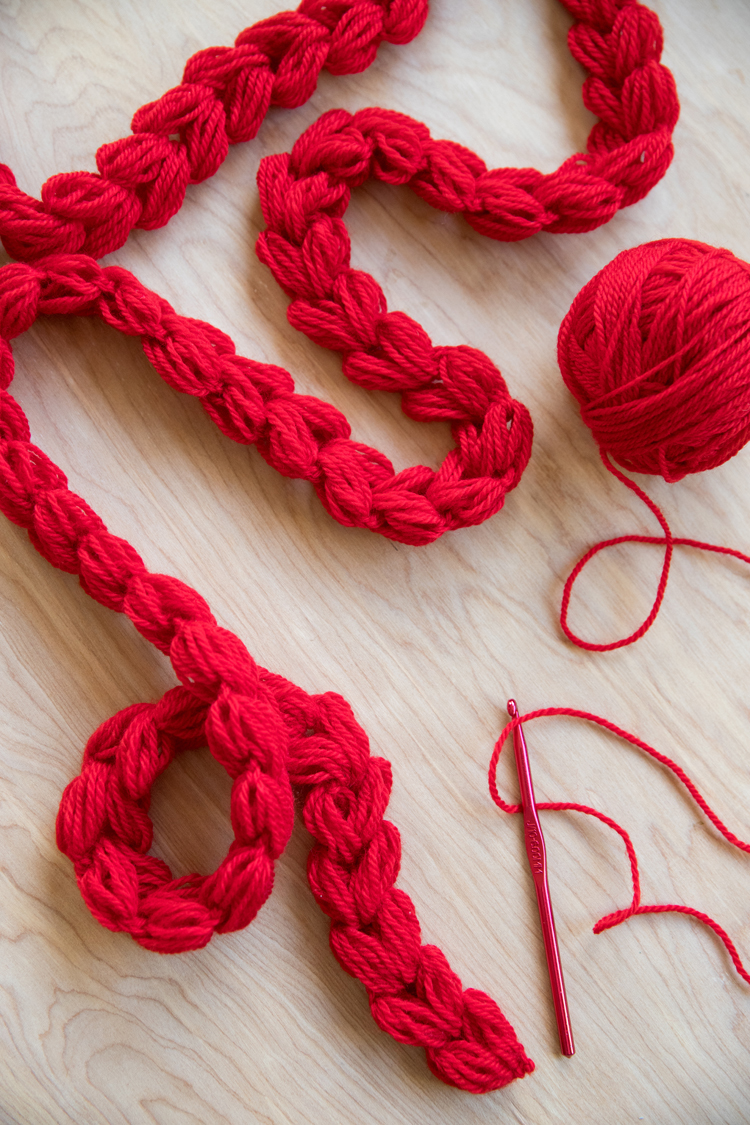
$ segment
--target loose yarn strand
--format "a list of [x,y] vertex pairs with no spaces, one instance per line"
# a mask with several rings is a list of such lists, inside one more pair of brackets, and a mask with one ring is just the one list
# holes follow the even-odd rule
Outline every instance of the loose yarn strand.
[[[729,829],[712,809],[690,778],[678,764],[629,732],[606,719],[589,712],[570,708],[546,708],[533,711],[511,720],[502,730],[491,757],[488,776],[490,796],[496,805],[507,814],[522,813],[522,805],[505,802],[498,792],[496,775],[499,758],[507,738],[518,725],[540,717],[553,716],[567,716],[593,722],[637,747],[671,771],[687,789],[693,799],[714,826],[731,845],[746,853],[750,853],[750,843],[743,841]],[[589,806],[567,802],[538,802],[536,808],[553,811],[576,811],[595,817],[619,834],[625,845],[630,866],[633,894],[630,906],[601,917],[593,927],[593,932],[597,934],[621,924],[633,915],[675,912],[693,917],[710,928],[724,944],[738,974],[750,985],[750,977],[729,935],[716,921],[706,914],[691,907],[680,904],[641,904],[640,877],[636,853],[629,834],[616,822],[605,814]]]
[[[560,611],[560,623],[565,636],[579,647],[591,651],[610,651],[634,643],[650,629],[659,612],[666,590],[675,542],[685,542],[681,540],[675,541],[670,528],[661,510],[636,483],[619,471],[610,461],[605,451],[600,449],[601,458],[606,468],[642,500],[657,518],[664,532],[664,537],[622,536],[597,543],[580,559],[565,582]],[[573,587],[582,570],[599,552],[609,547],[632,541],[665,543],[665,553],[656,595],[651,610],[641,625],[625,638],[612,642],[600,644],[586,641],[571,630],[568,624],[568,612]]]

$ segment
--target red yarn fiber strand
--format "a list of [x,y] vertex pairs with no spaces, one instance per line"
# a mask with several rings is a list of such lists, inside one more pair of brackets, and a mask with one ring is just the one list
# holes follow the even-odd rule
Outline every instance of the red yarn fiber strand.
[[[498,1088],[534,1069],[496,1002],[480,991],[464,989],[439,948],[422,944],[420,927],[410,898],[395,886],[401,855],[399,832],[384,816],[391,789],[391,764],[370,754],[368,740],[345,700],[332,692],[313,697],[283,678],[258,668],[239,638],[217,624],[204,598],[176,578],[149,572],[132,545],[110,533],[84,500],[68,490],[65,474],[31,443],[27,418],[7,390],[13,375],[13,356],[7,337],[23,328],[6,301],[0,329],[0,510],[28,533],[36,549],[56,567],[78,576],[83,589],[102,605],[126,614],[144,637],[169,656],[180,683],[155,704],[135,704],[104,722],[87,743],[81,773],[64,791],[57,822],[58,847],[72,859],[82,895],[95,917],[110,930],[128,932],[146,948],[164,953],[202,948],[213,935],[247,926],[272,890],[274,861],[285,848],[293,823],[292,785],[301,793],[304,823],[316,841],[308,860],[308,877],[315,899],[331,920],[330,947],[343,969],[365,985],[376,1024],[403,1043],[424,1047],[431,1070],[446,1083],[477,1093]],[[232,777],[231,816],[234,840],[215,873],[174,878],[166,864],[149,853],[153,828],[148,814],[152,784],[177,753],[204,744]],[[99,268],[88,258],[91,276],[76,275],[86,300],[101,296],[92,277]],[[71,298],[54,277],[47,285],[48,311]],[[2,274],[16,276],[28,267],[10,266]]]
[[340,75],[363,71],[373,62],[380,42],[407,43],[420,32],[428,12],[428,0],[304,0],[295,11],[281,12],[240,32],[233,47],[211,47],[192,56],[186,64],[181,84],[135,112],[131,135],[101,147],[96,154],[97,173],[81,171],[55,175],[44,184],[39,201],[18,189],[11,169],[0,164],[0,237],[8,253],[21,261],[59,252],[83,252],[98,258],[123,245],[133,228],[152,229],[164,226],[181,207],[188,183],[197,183],[211,177],[225,160],[229,145],[254,138],[271,105],[292,108],[304,104],[314,92],[321,69]]
[[[625,535],[602,541],[593,546],[578,562],[566,580],[561,604],[560,619],[561,627],[566,637],[578,646],[589,651],[609,651],[626,646],[636,641],[650,629],[660,609],[666,589],[674,546],[685,546],[729,556],[750,564],[750,557],[737,550],[684,537],[674,537],[661,510],[639,487],[636,483],[617,470],[603,451],[602,460],[609,471],[639,497],[655,515],[665,532],[665,536]],[[610,643],[595,643],[587,641],[572,631],[568,623],[568,613],[573,587],[581,572],[592,558],[602,550],[628,542],[665,545],[665,554],[655,599],[649,614],[640,626],[625,638]]]
[[[565,715],[595,723],[640,749],[671,771],[686,788],[698,806],[714,826],[731,845],[746,853],[750,853],[750,843],[743,841],[728,828],[712,809],[690,778],[678,764],[635,736],[607,720],[589,712],[568,708],[544,708],[517,717],[506,724],[494,748],[489,767],[489,791],[494,802],[504,813],[513,814],[522,812],[522,805],[506,803],[499,794],[496,777],[497,766],[504,744],[515,727],[539,717]],[[714,919],[694,908],[680,904],[642,904],[639,871],[636,853],[628,833],[615,821],[592,807],[568,802],[537,802],[537,808],[554,811],[576,811],[595,817],[619,834],[625,845],[630,865],[633,893],[630,905],[598,919],[592,931],[597,934],[620,924],[635,915],[674,912],[691,916],[711,928],[724,945],[738,974],[750,985],[750,978],[729,935]]]
[[[570,641],[587,650],[609,651],[635,642],[651,627],[659,611],[666,587],[674,545],[688,546],[730,556],[750,564],[750,556],[730,548],[673,536],[661,509],[635,483],[616,468],[612,459],[630,471],[662,475],[668,482],[721,465],[737,453],[750,437],[750,266],[725,250],[674,238],[648,244],[621,253],[579,292],[561,326],[558,342],[558,358],[563,379],[580,404],[583,418],[598,444],[604,466],[646,504],[660,523],[664,537],[628,535],[599,542],[580,559],[564,584],[560,625]],[[660,543],[666,550],[655,601],[645,621],[625,638],[605,644],[593,644],[571,631],[567,620],[572,587],[589,560],[605,548],[625,542]]]
[[[134,114],[131,136],[101,147],[96,154],[97,172],[62,173],[45,182],[39,201],[17,189],[11,170],[0,164],[0,237],[10,255],[24,261],[58,252],[84,252],[98,258],[122,245],[133,227],[149,229],[163,226],[182,205],[186,186],[212,177],[225,159],[229,144],[254,138],[270,105],[300,106],[313,94],[321,68],[337,75],[362,71],[373,61],[380,42],[407,43],[419,33],[427,14],[427,0],[304,0],[295,12],[282,12],[241,32],[232,48],[210,48],[193,56],[187,63],[181,84]],[[679,111],[672,74],[659,63],[664,39],[657,15],[634,0],[562,0],[576,21],[567,36],[570,51],[587,72],[582,101],[599,119],[589,136],[586,154],[576,154],[550,176],[528,169],[487,169],[482,160],[458,144],[425,138],[424,162],[414,170],[410,185],[433,205],[449,211],[461,211],[480,233],[508,241],[527,237],[542,229],[559,232],[588,231],[609,220],[619,208],[640,200],[664,174],[673,156],[671,136]],[[397,166],[405,162],[396,139]]]

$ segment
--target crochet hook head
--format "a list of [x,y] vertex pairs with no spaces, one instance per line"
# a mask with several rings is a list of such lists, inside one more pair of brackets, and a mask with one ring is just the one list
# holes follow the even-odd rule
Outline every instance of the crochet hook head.
[[[566,994],[547,876],[546,848],[535,800],[527,746],[520,722],[513,730],[514,750],[522,802],[526,848],[535,887],[561,1049],[563,1055],[570,1057],[574,1055],[575,1049]],[[518,719],[519,711],[515,701],[510,699],[506,709],[512,719]]]

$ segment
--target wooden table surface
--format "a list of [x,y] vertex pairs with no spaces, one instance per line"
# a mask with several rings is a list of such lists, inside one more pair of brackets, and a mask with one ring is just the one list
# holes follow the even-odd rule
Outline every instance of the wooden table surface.
[[[522,482],[496,518],[417,549],[334,523],[307,484],[282,478],[257,455],[224,439],[197,404],[161,383],[135,341],[87,319],[44,319],[16,341],[16,392],[31,421],[33,436],[111,528],[137,546],[148,566],[193,584],[260,662],[310,691],[337,690],[349,700],[378,754],[392,760],[395,780],[389,815],[403,833],[402,887],[414,898],[426,941],[441,945],[464,982],[496,997],[537,1066],[534,1074],[497,1093],[477,1097],[445,1087],[428,1072],[422,1051],[397,1045],[372,1023],[363,987],[340,971],[327,946],[327,924],[304,879],[309,837],[299,825],[277,869],[276,891],[251,926],[190,954],[162,957],[95,923],[82,901],[70,862],[54,847],[58,795],[78,770],[87,735],[108,716],[135,701],[155,699],[174,681],[170,665],[122,618],[100,607],[37,554],[20,528],[0,523],[0,1122],[24,1125],[247,1123],[335,1125],[491,1122],[734,1125],[750,1121],[750,992],[709,930],[684,916],[639,917],[599,937],[594,920],[630,901],[629,871],[621,839],[598,822],[572,813],[544,814],[552,887],[577,1048],[575,1059],[560,1057],[520,819],[501,816],[487,796],[486,767],[511,695],[524,711],[553,705],[589,709],[623,725],[679,762],[739,836],[750,838],[749,579],[744,566],[685,549],[677,555],[662,615],[635,647],[599,656],[564,642],[557,618],[563,580],[580,553],[599,538],[656,528],[646,509],[607,473],[555,366],[556,329],[578,289],[620,250],[667,234],[702,239],[750,259],[750,9],[745,0],[655,0],[682,105],[673,166],[649,196],[595,232],[505,245],[490,241],[399,188],[369,184],[356,191],[347,218],[355,263],[380,279],[391,305],[417,318],[438,344],[469,344],[487,351],[535,418],[535,452]],[[383,46],[369,71],[342,78],[324,74],[311,101],[295,111],[272,110],[256,141],[235,147],[214,179],[189,189],[185,206],[164,230],[136,232],[107,262],[124,265],[177,308],[227,330],[243,354],[287,367],[300,390],[333,401],[352,421],[355,437],[387,452],[398,466],[439,463],[451,444],[447,428],[406,420],[395,397],[361,391],[342,378],[339,359],[295,332],[284,317],[287,300],[253,250],[262,223],[254,177],[262,155],[283,151],[326,108],[381,105],[408,113],[498,164],[552,169],[583,145],[592,120],[580,101],[581,72],[564,45],[570,18],[554,0],[435,0],[424,32],[407,47]],[[31,194],[53,173],[92,167],[97,146],[127,134],[133,110],[178,83],[187,56],[280,9],[279,0],[3,1],[0,5],[0,155]],[[727,846],[670,776],[633,748],[583,722],[559,718],[528,725],[538,798],[594,804],[629,829],[641,860],[644,902],[685,902],[716,917],[750,963],[750,858]],[[229,845],[229,779],[204,750],[173,764],[155,787],[156,850],[178,873],[213,870]],[[750,550],[748,451],[719,469],[672,485],[640,477],[678,533]],[[659,549],[626,547],[599,557],[576,596],[572,623],[588,636],[606,641],[635,626],[651,602],[660,562]],[[509,753],[499,769],[504,792],[517,792]]]

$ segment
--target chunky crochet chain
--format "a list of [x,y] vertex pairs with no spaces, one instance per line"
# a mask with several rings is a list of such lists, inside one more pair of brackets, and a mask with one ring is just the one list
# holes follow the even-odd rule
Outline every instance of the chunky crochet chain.
[[353,189],[371,177],[392,184],[406,184],[435,208],[462,214],[477,231],[499,240],[516,241],[544,230],[560,233],[588,231],[609,220],[619,208],[639,200],[663,174],[672,157],[671,135],[679,110],[671,74],[659,64],[662,30],[654,13],[633,2],[569,5],[583,20],[570,30],[571,50],[592,72],[584,88],[584,101],[603,116],[589,137],[589,155],[573,157],[547,177],[531,169],[489,169],[477,155],[451,141],[433,140],[425,125],[404,115],[374,107],[353,114],[332,109],[300,136],[290,153],[264,158],[257,176],[266,229],[259,237],[256,250],[292,301],[287,312],[290,323],[320,345],[343,352],[343,373],[367,389],[401,391],[403,412],[418,420],[449,420],[456,445],[437,474],[422,466],[383,481],[384,465],[360,460],[346,508],[325,505],[340,522],[364,526],[411,544],[426,543],[452,528],[479,523],[501,509],[506,493],[517,484],[529,458],[533,429],[527,409],[511,398],[501,374],[482,353],[466,348],[436,348],[419,324],[401,312],[389,312],[383,290],[369,274],[350,268],[351,245],[343,219]]
[[[427,0],[304,0],[296,11],[280,13],[241,32],[233,48],[208,48],[188,60],[181,84],[134,114],[132,135],[101,147],[95,156],[99,173],[77,172],[55,175],[43,186],[41,201],[20,192],[10,169],[0,164],[0,237],[10,255],[24,261],[55,252],[85,252],[97,258],[123,245],[133,227],[150,229],[164,225],[182,205],[186,186],[212,176],[226,157],[228,145],[254,137],[270,105],[301,106],[311,95],[322,67],[337,75],[363,70],[372,62],[380,42],[406,43],[420,31],[427,14]],[[664,174],[673,156],[671,135],[680,110],[671,73],[659,63],[664,37],[656,14],[633,0],[562,0],[576,20],[567,37],[571,53],[589,73],[583,88],[584,105],[600,118],[589,136],[586,154],[575,154],[550,176],[531,169],[488,169],[479,157],[453,142],[431,140],[422,126],[423,151],[409,183],[432,206],[463,214],[479,233],[511,242],[544,230],[556,232],[588,231],[608,221],[620,207],[639,201]],[[327,157],[341,170],[341,148]],[[359,142],[349,133],[344,147]]]
[[382,509],[382,466],[371,464],[353,498],[358,511],[340,512],[326,506],[342,522],[353,522],[412,544],[429,542],[450,529],[482,522],[501,508],[507,492],[516,486],[530,457],[533,427],[527,408],[511,397],[501,373],[481,351],[466,347],[435,347],[421,326],[402,312],[389,312],[383,290],[368,273],[350,268],[350,241],[343,219],[353,187],[373,175],[395,184],[408,181],[420,159],[427,128],[399,114],[373,108],[353,116],[339,109],[324,115],[298,139],[291,153],[265,158],[259,166],[258,181],[262,209],[268,228],[259,237],[256,249],[292,301],[287,312],[290,323],[317,343],[344,353],[343,372],[354,382],[368,389],[401,392],[403,412],[418,421],[448,420],[456,446],[437,473],[421,465],[384,484],[390,510]]
[[165,225],[182,205],[187,185],[212,177],[226,157],[229,145],[254,138],[271,104],[291,108],[304,104],[314,92],[322,68],[336,75],[359,72],[371,65],[381,41],[404,44],[419,34],[428,13],[428,0],[304,0],[295,11],[281,12],[242,31],[231,48],[214,47],[197,53],[186,64],[181,84],[135,112],[131,135],[101,147],[96,154],[97,173],[82,171],[55,175],[44,184],[39,201],[19,190],[9,167],[0,164],[0,237],[9,255],[24,261],[56,252],[84,252],[98,258],[123,245],[133,228],[153,229]]
[[[293,821],[292,784],[302,791],[304,822],[316,841],[308,863],[309,881],[317,901],[331,919],[331,948],[343,968],[366,986],[375,1022],[401,1042],[426,1048],[429,1067],[446,1083],[477,1093],[497,1088],[533,1069],[507,1020],[488,995],[463,987],[439,948],[421,944],[420,928],[410,897],[394,886],[400,863],[400,836],[384,816],[391,788],[390,763],[370,756],[368,740],[345,701],[335,693],[312,697],[282,678],[257,668],[240,639],[217,624],[205,600],[176,578],[149,572],[137,552],[125,541],[112,535],[83,499],[69,491],[64,473],[31,443],[27,418],[7,390],[14,372],[9,337],[22,331],[28,317],[18,315],[14,289],[8,288],[0,301],[0,510],[26,530],[37,549],[56,567],[78,575],[82,586],[98,603],[127,614],[140,633],[169,657],[182,686],[169,690],[158,703],[133,705],[106,721],[88,741],[81,774],[65,790],[58,817],[58,846],[72,859],[82,894],[94,915],[109,929],[127,932],[148,949],[173,952],[203,947],[215,932],[228,932],[248,925],[273,888],[273,863],[287,844]],[[235,840],[215,873],[174,878],[166,864],[148,853],[153,837],[148,805],[153,782],[178,752],[206,744],[232,778],[231,817]],[[52,283],[45,311],[55,310]],[[23,271],[28,267],[9,266],[2,273]],[[69,298],[59,287],[61,309]]]
[[[671,135],[680,110],[671,73],[659,63],[662,30],[655,14],[631,0],[621,4],[586,4],[586,9],[610,10],[611,23],[605,28],[578,23],[568,37],[572,52],[592,73],[584,85],[584,103],[602,118],[589,135],[588,153],[571,156],[555,173],[545,175],[532,169],[498,168],[490,171],[480,157],[455,142],[433,139],[425,125],[404,115],[372,107],[352,114],[340,109],[327,112],[298,139],[290,154],[264,158],[258,174],[265,219],[272,234],[260,236],[259,254],[273,269],[284,289],[299,300],[292,307],[292,323],[315,338],[332,339],[331,347],[351,346],[353,315],[325,331],[328,322],[343,315],[330,307],[332,282],[341,276],[349,245],[341,225],[324,220],[344,214],[351,189],[372,177],[393,184],[405,184],[437,210],[461,214],[476,231],[501,241],[518,241],[540,232],[569,233],[589,231],[610,220],[618,209],[640,200],[664,174],[673,154]],[[304,314],[309,301],[317,302],[315,315]],[[585,6],[569,3],[571,11]]]
[[[81,775],[66,789],[58,819],[58,845],[70,856],[85,900],[102,923],[162,952],[200,948],[217,932],[236,930],[251,921],[273,888],[273,864],[292,832],[292,785],[302,792],[305,823],[316,840],[307,869],[313,892],[331,921],[331,947],[344,969],[365,984],[376,1023],[400,1041],[425,1047],[430,1068],[446,1082],[477,1093],[500,1087],[534,1068],[496,1004],[485,994],[463,988],[438,948],[423,945],[412,902],[395,884],[400,861],[400,836],[384,817],[391,786],[389,763],[370,756],[368,741],[343,698],[330,693],[316,697],[257,667],[239,639],[218,625],[204,599],[176,578],[150,573],[132,546],[109,533],[99,517],[69,489],[63,472],[31,443],[27,419],[7,390],[14,371],[9,339],[28,328],[40,312],[98,315],[120,330],[141,337],[147,355],[171,385],[195,395],[232,439],[255,444],[281,472],[311,480],[335,518],[414,543],[430,541],[448,527],[477,522],[498,509],[529,457],[530,422],[489,360],[471,349],[439,349],[403,314],[388,314],[382,293],[372,280],[348,268],[348,242],[340,220],[350,188],[373,173],[390,182],[409,183],[434,205],[464,213],[481,233],[512,240],[541,230],[588,230],[646,193],[668,166],[677,105],[670,74],[658,65],[662,36],[655,16],[630,0],[566,0],[578,22],[571,31],[571,49],[590,71],[583,99],[600,117],[584,157],[574,157],[549,178],[532,171],[492,172],[462,147],[432,140],[424,126],[380,111],[326,117],[300,140],[291,157],[266,165],[261,178],[268,229],[262,252],[294,299],[292,316],[313,338],[344,351],[347,373],[364,385],[401,390],[412,417],[449,419],[457,446],[437,473],[420,466],[397,475],[382,455],[350,441],[348,425],[335,409],[295,393],[287,372],[237,357],[230,339],[207,324],[182,318],[123,269],[100,269],[93,260],[123,244],[131,229],[160,227],[180,208],[187,183],[204,180],[218,169],[230,144],[254,136],[270,104],[297,106],[310,96],[322,66],[338,74],[365,69],[383,39],[404,43],[420,30],[427,0],[305,0],[295,13],[283,13],[242,32],[234,48],[203,51],[188,62],[182,84],[134,115],[132,136],[98,150],[98,174],[82,172],[52,177],[38,202],[19,191],[8,168],[0,169],[0,236],[11,255],[40,262],[0,271],[0,507],[54,566],[78,575],[83,588],[101,604],[127,614],[139,631],[169,657],[181,684],[156,703],[129,707],[103,724],[87,744]],[[148,854],[153,832],[148,812],[152,784],[176,754],[205,743],[233,778],[231,812],[234,841],[216,873],[174,879],[166,864]],[[283,170],[293,205],[284,212],[267,170]]]
[[[382,453],[350,440],[350,426],[338,411],[314,398],[294,394],[293,380],[282,369],[237,358],[230,338],[208,325],[176,317],[172,309],[122,271],[95,276],[84,258],[54,268],[70,275],[70,292],[59,311],[84,313],[98,301],[108,321],[142,338],[147,355],[170,385],[197,396],[223,431],[234,440],[257,445],[263,456],[285,475],[311,480],[330,515],[346,525],[366,528],[413,545],[431,542],[447,530],[478,524],[499,511],[529,459],[533,429],[527,409],[512,398],[498,368],[476,349],[435,347],[419,325],[401,312],[388,312],[384,292],[368,274],[350,269],[349,238],[341,219],[352,189],[371,175],[391,183],[407,183],[434,206],[463,213],[478,231],[511,241],[537,232],[589,230],[647,192],[671,160],[671,131],[679,111],[671,75],[658,63],[662,33],[655,15],[632,0],[593,0],[567,4],[578,20],[570,32],[571,50],[590,70],[583,99],[603,117],[590,136],[588,156],[573,157],[550,177],[531,170],[488,170],[479,157],[450,141],[433,141],[424,124],[379,109],[329,112],[303,134],[290,154],[263,160],[258,181],[268,230],[259,239],[258,252],[293,299],[288,319],[317,342],[344,352],[344,373],[364,387],[401,392],[403,409],[414,419],[449,421],[455,444],[437,471],[418,465],[399,473]],[[306,99],[324,61],[337,72],[367,66],[382,37],[403,41],[420,28],[426,8],[413,2],[329,6],[306,1],[296,13],[283,13],[240,34],[237,48],[205,50],[189,60],[182,85],[135,115],[132,136],[98,151],[99,177],[84,172],[53,178],[44,188],[42,205],[0,186],[0,231],[9,250],[19,258],[82,247],[95,256],[122,244],[132,226],[161,226],[181,204],[186,182],[214,174],[231,141],[253,136],[271,100],[288,106]],[[35,283],[29,274],[30,318]]]
[[[339,410],[319,399],[295,393],[293,379],[284,369],[237,356],[231,338],[205,322],[178,316],[169,304],[120,267],[102,267],[86,255],[55,255],[34,264],[13,264],[0,269],[0,321],[10,337],[27,329],[39,314],[95,315],[123,333],[140,337],[145,354],[165,381],[183,393],[195,395],[223,433],[239,443],[256,445],[266,461],[284,475],[311,481],[328,511],[343,524],[370,528],[390,538],[413,544],[430,542],[446,530],[480,522],[501,508],[507,490],[517,483],[530,455],[532,424],[525,407],[511,399],[499,371],[483,353],[466,347],[433,349],[424,333],[433,374],[441,379],[441,390],[429,390],[412,414],[422,420],[453,418],[457,448],[447,455],[438,473],[422,465],[396,473],[390,460],[376,450],[350,439],[350,426]],[[407,317],[391,313],[393,351],[406,336]],[[412,346],[413,368],[405,373],[408,380],[420,357]]]

